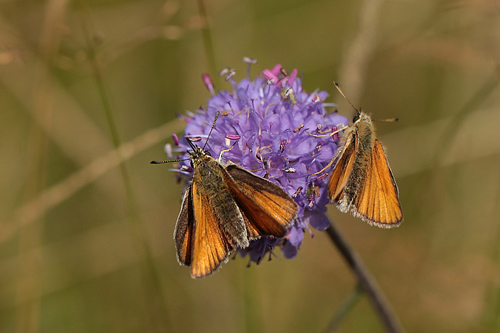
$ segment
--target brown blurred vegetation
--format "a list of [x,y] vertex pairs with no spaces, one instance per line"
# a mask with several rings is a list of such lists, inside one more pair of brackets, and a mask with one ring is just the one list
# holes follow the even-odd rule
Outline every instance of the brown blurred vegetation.
[[[0,1],[0,243],[0,332],[238,332],[323,332],[341,305],[355,289],[356,281],[323,232],[307,237],[296,260],[274,260],[246,269],[247,259],[230,260],[215,276],[195,282],[176,261],[172,233],[180,202],[181,187],[167,167],[149,166],[149,160],[164,158],[162,145],[183,128],[174,114],[206,105],[209,94],[200,80],[201,73],[210,72],[214,76],[201,32],[208,26],[214,45],[213,60],[217,70],[228,65],[237,70],[237,80],[246,77],[245,55],[259,59],[252,75],[279,62],[287,69],[297,68],[303,75],[306,90],[327,89],[343,114],[353,113],[331,83],[338,80],[351,100],[378,119],[399,117],[400,123],[377,123],[380,140],[385,144],[400,190],[406,220],[396,230],[380,230],[329,207],[329,214],[373,272],[408,332],[496,332],[500,330],[500,171],[500,101],[498,92],[500,48],[500,6],[498,0],[384,1],[206,1],[208,20],[200,18],[196,1]],[[369,303],[364,299],[344,318],[340,332],[374,332],[383,330]]]

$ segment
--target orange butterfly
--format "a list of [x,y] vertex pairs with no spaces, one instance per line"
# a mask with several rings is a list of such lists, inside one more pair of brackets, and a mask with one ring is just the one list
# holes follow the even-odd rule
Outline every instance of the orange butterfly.
[[[192,149],[189,153],[194,172],[192,181],[184,195],[174,232],[174,238],[176,245],[178,262],[182,265],[191,266],[191,277],[198,278],[209,275],[216,271],[236,248],[245,248],[249,246],[249,242],[262,236],[269,236],[280,238],[285,236],[289,227],[296,215],[298,207],[294,200],[277,184],[251,173],[234,164],[223,165],[212,157],[204,149],[194,145],[188,138],[187,140]],[[152,161],[153,165],[170,161]]]
[[[330,201],[336,204],[338,209],[345,213],[350,211],[353,216],[358,217],[371,225],[386,228],[397,226],[403,221],[403,214],[398,196],[398,189],[381,143],[376,137],[374,125],[370,116],[355,109],[357,113],[353,120],[353,124],[344,130],[340,147],[335,158],[337,162],[332,171],[328,186],[328,193]],[[335,82],[336,87],[345,98],[343,93]],[[351,105],[350,101],[346,98]]]

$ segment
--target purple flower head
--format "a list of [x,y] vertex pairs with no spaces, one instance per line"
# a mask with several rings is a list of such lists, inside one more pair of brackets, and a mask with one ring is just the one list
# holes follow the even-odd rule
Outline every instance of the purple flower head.
[[[194,141],[198,138],[198,145],[203,146],[218,112],[219,116],[205,148],[216,160],[223,150],[222,163],[230,161],[281,186],[296,202],[299,206],[297,217],[289,229],[286,238],[280,239],[263,237],[250,243],[249,247],[238,251],[243,256],[249,255],[250,260],[259,263],[274,247],[279,246],[286,259],[295,257],[302,242],[305,229],[310,231],[310,226],[320,231],[328,228],[329,222],[324,213],[328,202],[326,189],[329,169],[317,174],[313,174],[323,169],[333,158],[337,149],[338,136],[329,135],[336,130],[339,124],[346,124],[348,120],[335,112],[327,113],[324,106],[334,106],[323,102],[327,96],[326,91],[316,91],[309,93],[303,90],[295,69],[289,75],[279,64],[252,80],[248,77],[237,83],[233,75],[224,72],[226,79],[232,86],[232,92],[225,90],[215,91],[208,75],[201,76],[212,95],[205,110],[201,108],[185,116],[186,121],[185,136]],[[184,180],[188,183],[193,172],[187,152],[190,148],[186,139],[176,140],[177,151],[184,153],[178,169],[179,175],[185,175]]]

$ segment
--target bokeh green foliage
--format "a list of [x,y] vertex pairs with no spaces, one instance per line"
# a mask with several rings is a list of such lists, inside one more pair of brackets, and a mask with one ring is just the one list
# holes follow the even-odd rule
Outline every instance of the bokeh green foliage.
[[[206,104],[209,94],[201,82],[201,73],[210,72],[210,56],[218,68],[235,67],[237,80],[247,76],[243,56],[258,58],[252,75],[279,62],[287,69],[299,68],[306,90],[322,89],[332,92],[328,101],[339,103],[339,112],[350,117],[353,112],[331,84],[336,79],[354,103],[377,118],[399,117],[399,123],[377,123],[379,136],[386,148],[400,191],[406,220],[396,230],[379,230],[330,207],[328,213],[371,269],[408,332],[497,332],[500,328],[500,223],[500,172],[498,65],[500,46],[499,8],[497,1],[303,1],[206,1],[208,20],[200,19],[196,1],[88,1],[72,2],[50,1],[3,1],[0,5],[0,262],[0,332],[161,332],[235,332],[320,332],[326,329],[340,305],[354,292],[357,283],[325,234],[316,231],[312,240],[308,234],[296,260],[276,259],[246,269],[247,259],[230,260],[215,276],[194,282],[176,261],[172,233],[179,207],[181,187],[166,167],[148,165],[150,160],[164,158],[162,147],[173,132],[182,133],[182,124],[174,115]],[[345,318],[339,329],[343,332],[383,330],[368,301],[364,298]],[[208,22],[214,53],[208,56],[201,35]],[[113,140],[121,143],[122,166],[115,157]],[[106,111],[110,114],[117,133],[113,137]],[[218,78],[218,89],[231,88]]]

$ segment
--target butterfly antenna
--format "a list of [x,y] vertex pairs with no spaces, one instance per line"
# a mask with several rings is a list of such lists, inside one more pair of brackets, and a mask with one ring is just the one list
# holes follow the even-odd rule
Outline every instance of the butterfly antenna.
[[181,159],[174,159],[170,160],[156,161],[151,161],[150,164],[161,164],[177,162],[186,160],[188,159],[179,160]]
[[[189,160],[189,158],[187,159],[173,159],[169,160],[155,161],[151,161],[150,164],[161,164],[177,162]],[[186,139],[188,143],[191,147],[194,150],[196,147],[189,138],[186,138]]]
[[218,111],[215,116],[215,118],[213,122],[212,126],[209,133],[207,137],[207,139],[202,149],[205,150],[205,146],[207,145],[208,141],[209,138],[215,126],[217,120],[219,116],[220,112]]
[[334,82],[333,82],[335,86],[340,93],[347,101],[355,111],[359,114],[361,113],[351,102],[346,96],[343,92],[339,85],[335,80]]

